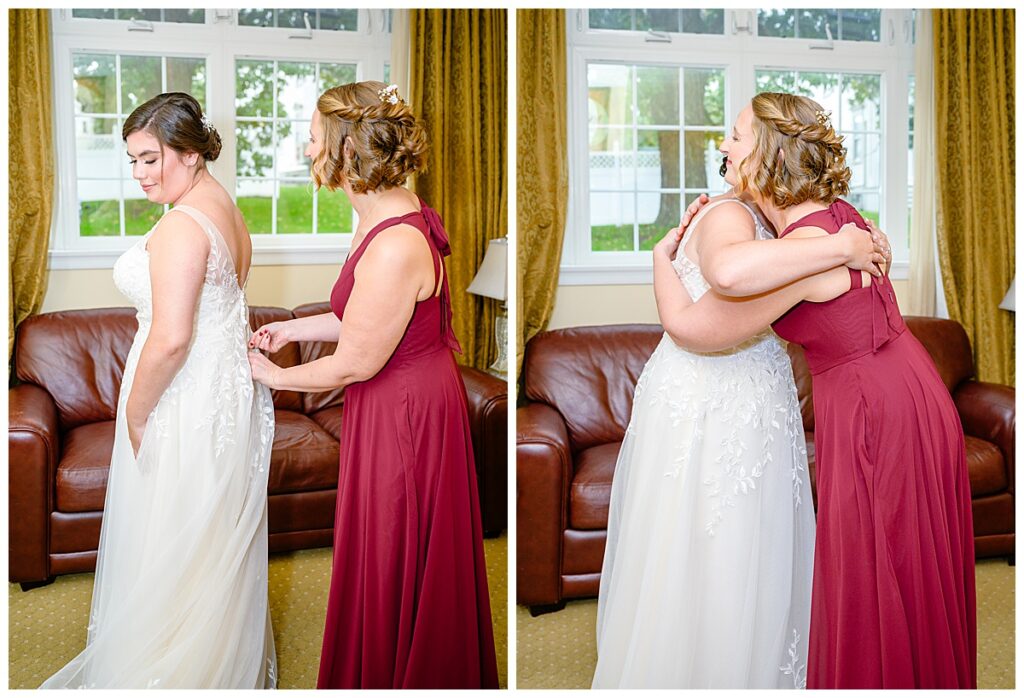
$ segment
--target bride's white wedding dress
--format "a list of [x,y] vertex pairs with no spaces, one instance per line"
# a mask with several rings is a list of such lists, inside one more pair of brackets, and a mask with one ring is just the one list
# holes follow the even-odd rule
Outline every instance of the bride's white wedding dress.
[[[636,386],[631,417],[614,471],[606,548],[600,584],[597,627],[598,661],[593,681],[594,688],[641,687],[708,688],[799,688],[805,685],[815,521],[807,468],[805,439],[791,365],[784,343],[769,329],[739,346],[713,354],[696,354],[677,347],[666,333],[645,367]],[[707,205],[689,227],[673,265],[694,302],[710,288],[696,265],[684,255],[683,246],[705,212],[732,199]],[[759,240],[772,237],[750,208]]]
[[253,382],[247,357],[248,311],[228,249],[219,232],[204,214],[185,205],[172,210],[187,213],[199,223],[211,241],[204,284],[195,314],[193,338],[184,364],[151,413],[137,459],[129,442],[124,410],[141,352],[152,323],[152,304],[146,236],[116,261],[114,283],[137,307],[139,328],[126,361],[118,405],[86,649],[41,687],[154,688],[273,688],[276,684],[276,659],[268,605],[267,483],[275,417],[269,389]]

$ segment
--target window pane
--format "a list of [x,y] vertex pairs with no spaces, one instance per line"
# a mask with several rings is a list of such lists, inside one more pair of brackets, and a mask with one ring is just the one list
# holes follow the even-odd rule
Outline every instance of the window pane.
[[590,28],[600,29],[632,30],[632,24],[631,11],[627,9],[590,9],[588,12],[588,21]]
[[78,18],[114,19],[114,9],[73,9],[71,17]]
[[358,31],[358,10],[352,9],[318,9],[318,18],[319,28],[325,30]]
[[105,236],[120,236],[119,201],[121,184],[119,180],[82,180],[78,184],[80,235],[84,237]]
[[619,153],[624,151],[633,152],[633,129],[593,127],[589,128],[589,149],[592,154],[602,152]]
[[681,28],[679,10],[669,9],[640,9],[636,11],[636,29],[643,31],[650,30],[664,32],[679,32]]
[[719,132],[686,131],[685,136],[685,188],[690,189],[712,189],[716,190],[721,188],[723,180],[719,173],[722,157],[718,150],[722,143],[724,134]]
[[724,126],[724,70],[707,70],[686,68],[684,72],[684,97],[685,119],[686,125],[703,126]]
[[115,59],[114,55],[96,54],[75,54],[73,61],[73,72],[75,87],[75,113],[105,113],[114,114],[117,110],[117,91],[115,67]]
[[854,206],[863,217],[872,221],[877,225],[879,224],[880,199],[879,194],[871,192],[852,192],[845,198],[849,203]]
[[319,94],[316,87],[313,63],[282,62],[278,62],[277,108],[277,118],[311,118]]
[[308,18],[310,28],[316,28],[316,9],[279,9],[277,19],[277,26],[282,27],[305,29],[305,19]]
[[181,23],[192,23],[201,24],[205,23],[205,10],[201,9],[163,9],[164,14],[163,21]]
[[680,176],[679,167],[680,162],[679,141],[679,132],[675,130],[639,130],[638,135],[637,172],[637,189],[679,189]]
[[845,137],[843,145],[847,148],[846,164],[851,170],[851,178],[850,185],[852,189],[869,188],[878,188],[881,168],[880,138],[879,134],[869,134],[855,133]]
[[814,9],[802,9],[797,11],[797,36],[801,38],[825,40],[829,38],[839,39],[838,15],[836,10]]
[[873,9],[839,9],[841,20],[841,36],[842,40],[865,41],[880,41],[880,16],[881,10]]
[[634,154],[632,129],[615,128],[611,129],[591,127],[590,133],[589,179],[591,190],[612,190],[633,189],[635,185],[635,169],[633,165]]
[[636,70],[638,119],[641,124],[662,125],[679,125],[679,68],[670,68],[639,66]]
[[273,116],[273,82],[274,76],[273,61],[236,60],[236,82],[235,97],[236,112],[238,116],[248,116],[269,117]]
[[724,34],[724,10],[718,9],[689,9],[682,10],[683,32],[688,33],[711,34]]
[[[144,194],[140,190],[136,193],[143,198],[125,198],[125,235],[143,235],[150,231],[163,214],[163,205],[155,204],[146,199]],[[128,184],[126,182],[126,191]]]
[[774,9],[758,10],[758,35],[774,37],[796,37],[796,18],[794,10]]
[[588,65],[588,120],[591,125],[631,125],[633,121],[632,88],[632,70],[630,66],[595,63]]
[[121,20],[131,20],[160,21],[160,9],[116,9],[116,19]]
[[238,12],[238,24],[241,26],[248,26],[271,27],[275,26],[273,9],[240,9]]
[[239,122],[236,126],[236,134],[237,150],[236,161],[237,173],[239,177],[273,177],[273,124],[269,122]]
[[308,141],[310,126],[310,121],[277,122],[276,161],[277,176],[281,178],[308,179],[310,175],[310,161],[304,154]]
[[634,251],[634,240],[633,236],[635,215],[634,194],[630,192],[619,194],[600,193],[590,194],[591,247],[592,251]]
[[765,92],[772,92],[797,93],[797,74],[793,71],[769,71],[757,71],[756,76],[756,85],[758,93]]
[[879,75],[850,74],[843,74],[842,108],[841,129],[846,130],[877,130],[881,128],[881,79]]
[[317,233],[348,233],[353,232],[353,221],[351,205],[346,195],[341,190],[332,192],[322,188],[316,192],[318,209],[317,216]]
[[205,112],[206,108],[206,68],[205,59],[197,58],[166,58],[166,74],[167,82],[166,91],[170,92],[174,91],[185,92],[196,98]]
[[669,229],[678,225],[680,217],[680,196],[679,192],[665,193],[656,193],[638,192],[639,234],[639,250],[652,250],[654,246]]
[[76,117],[75,122],[76,146],[76,170],[78,178],[117,178],[121,176],[123,162],[127,160],[117,120],[113,119],[86,117]]
[[356,66],[352,64],[344,64],[320,63],[319,71],[320,73],[319,77],[320,81],[317,90],[317,96],[332,87],[345,84],[351,83],[356,81]]
[[250,180],[238,179],[236,189],[236,202],[251,234],[270,234],[272,230],[272,198],[274,191],[274,184],[272,180]]
[[162,92],[161,65],[161,58],[154,56],[121,56],[121,73],[122,113],[129,114],[138,106]]
[[278,189],[277,218],[277,234],[302,233],[308,234],[312,233],[312,207],[313,203],[312,188],[305,182],[286,182],[280,182]]

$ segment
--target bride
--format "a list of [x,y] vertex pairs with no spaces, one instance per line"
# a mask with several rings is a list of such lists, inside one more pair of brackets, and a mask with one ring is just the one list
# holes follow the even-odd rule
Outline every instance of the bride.
[[276,660],[268,607],[266,491],[275,418],[269,389],[253,382],[247,357],[248,313],[243,290],[251,257],[251,245],[243,218],[223,187],[208,172],[204,163],[217,158],[222,142],[192,96],[169,92],[140,105],[125,121],[123,132],[134,176],[151,202],[174,205],[147,234],[119,258],[114,268],[114,282],[138,309],[139,328],[127,357],[118,405],[86,649],[43,684],[42,688],[273,688],[276,683]]
[[[807,466],[805,439],[790,359],[783,342],[769,329],[727,351],[704,354],[683,350],[666,333],[645,367],[636,386],[632,414],[616,464],[611,493],[607,541],[600,583],[597,624],[598,659],[593,688],[802,688],[805,683],[815,524]],[[694,302],[710,288],[703,271],[714,270],[717,279],[730,275],[725,267],[739,258],[785,280],[842,265],[877,272],[878,248],[869,236],[851,226],[830,240],[819,238],[801,250],[779,250],[757,210],[729,192],[706,204],[681,235],[673,228],[653,252],[671,258],[672,283],[682,283]],[[733,185],[731,168],[724,176]],[[741,245],[747,254],[734,254]]]

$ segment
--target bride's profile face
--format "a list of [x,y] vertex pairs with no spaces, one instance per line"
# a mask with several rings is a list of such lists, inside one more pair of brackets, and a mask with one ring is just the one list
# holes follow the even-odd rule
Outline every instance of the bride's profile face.
[[725,181],[731,186],[735,186],[738,182],[738,170],[744,159],[748,157],[754,148],[754,138],[752,126],[753,118],[752,108],[748,104],[738,115],[731,132],[726,136],[719,150],[726,157],[725,166],[726,164]]
[[169,148],[162,148],[158,139],[143,129],[128,135],[126,142],[133,178],[138,181],[149,201],[161,204],[176,202],[189,188],[195,177],[195,166],[199,156],[195,153],[180,154]]

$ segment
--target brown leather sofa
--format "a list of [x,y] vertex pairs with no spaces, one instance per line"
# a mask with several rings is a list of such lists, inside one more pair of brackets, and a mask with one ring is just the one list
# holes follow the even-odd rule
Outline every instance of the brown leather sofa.
[[[565,329],[542,333],[528,343],[523,366],[525,405],[517,410],[517,600],[536,613],[558,609],[568,599],[597,595],[605,542],[611,482],[618,451],[629,419],[636,380],[663,334],[659,325],[619,325]],[[963,328],[956,322],[936,318],[906,317],[907,326],[929,351],[954,399],[964,427],[973,503],[976,556],[1014,556],[1014,476],[1015,390],[1009,387],[975,381],[971,348]],[[808,444],[811,480],[814,485],[813,416],[811,381],[801,347],[789,345]]]
[[[26,588],[50,581],[57,575],[94,570],[114,429],[114,417],[125,360],[137,327],[134,309],[117,308],[50,313],[29,318],[19,327],[13,368],[19,383],[9,391],[9,578]],[[331,545],[338,472],[339,444],[343,397],[337,390],[319,394],[273,391],[276,425],[269,481],[269,545],[273,552]],[[485,533],[495,535],[505,528],[507,501],[507,386],[504,380],[463,366]],[[334,352],[334,343],[292,342],[270,358],[286,368]],[[252,328],[268,322],[328,312],[328,303],[303,305],[293,310],[256,306],[249,311]]]

